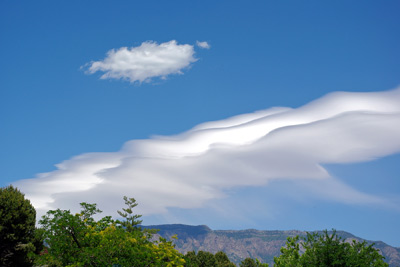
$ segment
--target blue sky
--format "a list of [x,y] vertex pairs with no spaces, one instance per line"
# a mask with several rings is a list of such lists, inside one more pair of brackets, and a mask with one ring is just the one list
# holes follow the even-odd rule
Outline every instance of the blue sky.
[[30,198],[41,215],[48,208],[76,209],[80,201],[97,202],[107,215],[116,215],[115,210],[123,206],[122,195],[137,198],[145,224],[179,223],[206,224],[215,229],[283,229],[316,230],[334,228],[351,232],[366,239],[379,240],[399,247],[400,159],[400,90],[400,60],[399,1],[171,1],[6,1],[0,3],[1,60],[0,87],[0,154],[2,165],[1,186],[15,184]]

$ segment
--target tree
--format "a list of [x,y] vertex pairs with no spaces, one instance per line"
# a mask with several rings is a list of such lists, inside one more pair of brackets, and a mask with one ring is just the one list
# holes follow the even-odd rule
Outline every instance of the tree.
[[216,260],[217,264],[218,267],[235,267],[236,265],[230,261],[227,255],[223,251],[219,251],[214,255]]
[[197,258],[198,266],[205,267],[212,267],[216,266],[216,261],[215,257],[212,253],[205,251],[198,251],[197,256]]
[[241,262],[239,266],[242,267],[267,267],[270,266],[266,263],[261,263],[258,259],[246,258]]
[[215,255],[210,252],[202,251],[201,250],[196,253],[195,251],[189,251],[185,256],[185,266],[188,267],[235,267],[236,265],[230,261],[227,255],[222,251],[217,252]]
[[[383,261],[384,258],[377,249],[373,248],[374,244],[368,245],[366,241],[358,242],[354,240],[350,243],[345,242],[337,235],[334,229],[331,236],[326,229],[323,234],[315,233],[307,233],[307,236],[303,242],[298,242],[299,238],[298,236],[293,238],[289,237],[286,243],[286,247],[282,247],[280,256],[274,258],[275,266],[305,266],[334,267],[349,266],[353,267],[372,266],[380,267],[381,266],[390,266]],[[301,249],[305,250],[303,254],[299,253]]]
[[60,209],[48,211],[39,222],[44,232],[44,236],[47,247],[45,251],[38,260],[44,263],[50,263],[56,266],[65,266],[75,262],[79,262],[83,256],[82,255],[83,250],[90,246],[89,240],[90,242],[89,233],[93,230],[97,230],[101,231],[102,226],[107,227],[111,225],[111,221],[105,224],[104,223],[105,219],[103,219],[99,222],[95,222],[92,216],[95,214],[100,212],[94,204],[81,203],[82,211],[74,215],[68,210],[60,210]]
[[96,214],[101,212],[95,204],[81,203],[81,213],[73,214],[68,210],[53,210],[48,212],[40,221],[44,234],[47,247],[37,259],[37,265],[61,266],[110,266],[114,265],[129,266],[183,266],[184,262],[183,256],[175,249],[172,241],[161,238],[157,241],[153,241],[151,233],[143,230],[137,226],[139,216],[133,214],[132,209],[137,205],[134,199],[129,199],[125,196],[125,203],[129,207],[123,210],[127,213],[119,213],[127,220],[123,221],[114,221],[109,215],[97,221],[92,217]]
[[35,228],[36,212],[29,200],[25,199],[24,194],[12,186],[7,186],[9,187],[0,188],[0,266],[31,266],[32,262],[31,258],[36,249],[34,243],[40,246],[41,240],[35,242]]
[[198,265],[197,256],[195,251],[189,251],[184,255],[185,263],[185,267],[197,267]]
[[299,250],[300,252],[299,236],[295,236],[297,237],[289,237],[287,238],[286,247],[282,247],[280,250],[282,254],[278,257],[274,257],[274,266],[282,267],[284,266],[291,267],[295,267],[302,266],[300,263],[300,258],[301,256]]
[[137,220],[142,216],[133,213],[133,208],[134,208],[139,204],[137,204],[135,199],[133,198],[129,198],[125,195],[123,198],[125,202],[125,205],[129,206],[128,207],[123,209],[124,212],[120,211],[117,211],[119,215],[125,219],[125,221],[116,220],[118,221],[116,222],[124,227],[125,227],[128,232],[134,231],[142,222],[142,220]]

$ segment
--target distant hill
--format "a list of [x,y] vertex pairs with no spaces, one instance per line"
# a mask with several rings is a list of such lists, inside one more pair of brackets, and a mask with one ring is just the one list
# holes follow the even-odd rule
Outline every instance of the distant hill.
[[[197,251],[201,250],[213,253],[220,251],[224,251],[233,262],[238,263],[247,257],[256,258],[273,266],[273,256],[280,256],[280,248],[285,245],[286,240],[288,236],[292,237],[297,235],[302,236],[306,236],[306,232],[294,230],[286,231],[280,231],[276,230],[270,231],[263,231],[251,229],[247,230],[212,230],[207,226],[203,225],[199,226],[194,226],[178,224],[173,224],[169,225],[164,225],[142,226],[145,228],[159,229],[158,234],[168,239],[174,235],[179,237],[175,242],[177,250],[184,254],[190,251]],[[400,266],[400,248],[396,248],[388,245],[380,241],[366,241],[370,243],[375,243],[374,247],[379,249],[385,257],[390,266]],[[358,241],[363,241],[364,239],[355,236],[350,233],[342,231],[337,231],[337,234],[347,241],[354,239]]]

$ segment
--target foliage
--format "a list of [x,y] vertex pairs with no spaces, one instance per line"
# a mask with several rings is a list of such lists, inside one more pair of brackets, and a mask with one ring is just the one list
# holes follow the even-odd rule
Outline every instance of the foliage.
[[[196,251],[191,251],[187,253],[184,257],[186,262],[185,266],[188,267],[235,267],[236,265],[230,261],[227,255],[222,251],[217,252],[215,255],[209,252],[199,250],[196,255]],[[257,258],[256,260],[249,258],[247,258],[240,263],[240,267],[268,267],[268,264],[264,263],[263,265]]]
[[[325,230],[323,234],[313,233],[307,233],[307,236],[303,242],[299,242],[299,237],[297,236],[293,238],[289,237],[286,243],[286,247],[282,247],[280,256],[274,258],[275,266],[291,266],[295,267],[300,266],[327,266],[331,267],[352,266],[356,267],[369,266],[374,266],[378,267],[383,266],[388,266],[388,264],[383,261],[384,257],[380,255],[378,250],[373,248],[373,244],[369,245],[365,242],[358,242],[354,240],[350,243],[345,242],[337,235],[335,229],[331,235]],[[305,250],[303,254],[299,253],[301,249]]]
[[295,236],[297,237],[289,237],[287,238],[286,247],[282,247],[280,250],[282,254],[278,257],[274,257],[274,266],[278,266],[278,267],[282,266],[293,267],[302,266],[300,263],[300,258],[301,256],[299,250],[300,252],[299,236]]
[[114,264],[118,264],[122,266],[183,266],[184,262],[183,256],[174,248],[172,241],[168,241],[162,238],[157,241],[152,241],[152,233],[142,230],[137,226],[140,222],[136,219],[140,217],[133,214],[132,209],[137,205],[134,199],[129,199],[125,197],[125,202],[128,208],[124,209],[125,213],[120,213],[127,221],[113,221],[109,215],[97,221],[92,217],[96,214],[101,212],[95,204],[81,203],[81,212],[74,215],[68,210],[60,210],[60,209],[49,211],[40,221],[44,234],[47,247],[43,251],[41,255],[37,259],[36,264],[40,265],[57,266],[111,266]]
[[[93,216],[101,212],[95,204],[81,203],[81,213],[73,214],[68,210],[50,210],[40,221],[42,228],[35,228],[36,211],[31,204],[18,189],[10,186],[0,189],[0,266],[32,266],[35,258],[35,265],[46,266],[142,266],[231,267],[236,265],[229,260],[225,253],[221,251],[214,254],[205,251],[189,252],[184,256],[177,251],[172,241],[168,241],[160,237],[157,241],[152,237],[156,230],[141,229],[141,215],[134,214],[133,210],[137,205],[135,198],[123,197],[127,207],[117,213],[124,219],[114,221],[109,215],[96,221]],[[378,250],[364,241],[358,242],[354,240],[350,243],[345,242],[333,231],[332,235],[325,230],[323,234],[315,233],[308,233],[304,241],[300,241],[298,236],[288,238],[285,247],[281,248],[281,255],[274,258],[275,266],[295,267],[299,266],[327,266],[331,267],[352,266],[356,267],[369,266],[383,267],[388,265]],[[240,263],[240,267],[268,267],[266,263],[262,263],[257,259],[247,258]]]
[[190,251],[184,257],[186,262],[185,266],[188,267],[233,267],[236,265],[235,264],[231,262],[225,253],[221,251],[217,252],[215,255],[209,252],[203,251],[198,251],[197,255],[195,251]]
[[223,251],[219,251],[214,255],[217,263],[217,266],[222,267],[231,267],[236,265],[230,261],[228,257]]
[[216,266],[216,261],[215,257],[212,253],[204,251],[198,251],[198,253],[191,251],[192,252],[188,252],[185,256],[185,260],[186,262],[185,266],[190,267],[207,267]]
[[142,216],[133,213],[133,208],[134,208],[139,204],[137,204],[135,199],[124,196],[125,205],[129,206],[127,207],[129,208],[123,208],[124,212],[118,211],[117,211],[119,215],[125,219],[125,221],[123,221],[117,220],[117,223],[126,228],[127,231],[130,232],[134,231],[142,222],[142,220],[137,220]]
[[36,250],[41,247],[42,240],[38,240],[40,236],[35,236],[35,226],[36,212],[34,208],[31,204],[18,189],[11,186],[0,188],[0,266],[31,266],[32,262],[31,258]]
[[258,259],[246,258],[241,262],[239,266],[242,267],[267,267],[270,266],[266,263],[261,263]]

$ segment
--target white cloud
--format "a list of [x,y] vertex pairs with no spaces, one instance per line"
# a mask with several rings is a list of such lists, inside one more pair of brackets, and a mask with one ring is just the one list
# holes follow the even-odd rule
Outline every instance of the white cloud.
[[99,71],[104,73],[100,79],[125,79],[131,82],[143,82],[150,81],[151,78],[159,77],[163,79],[172,74],[182,74],[182,70],[188,67],[197,60],[194,56],[194,46],[187,44],[179,44],[174,40],[159,44],[155,42],[143,42],[139,47],[122,47],[118,49],[113,49],[107,52],[106,58],[100,61],[96,61],[86,64],[87,69],[87,73],[92,74]]
[[196,41],[196,45],[201,48],[206,49],[210,49],[211,46],[205,41],[201,42],[200,41]]
[[[115,208],[122,206],[121,197],[125,195],[134,197],[139,201],[138,212],[145,215],[165,213],[170,207],[179,208],[192,208],[201,207],[209,201],[226,196],[230,188],[249,186],[268,186],[269,182],[283,179],[302,184],[316,197],[344,203],[381,205],[386,202],[378,197],[360,192],[340,182],[330,175],[321,164],[362,162],[400,152],[400,88],[393,91],[369,93],[349,93],[339,92],[330,94],[297,109],[275,108],[213,122],[204,123],[180,135],[142,140],[133,140],[126,143],[121,150],[113,153],[93,153],[80,155],[57,165],[58,170],[40,175],[33,179],[18,181],[15,185],[23,191],[40,213],[52,208],[72,208],[82,201],[98,203],[101,208],[109,214],[114,214]],[[333,189],[323,193],[327,187]]]

